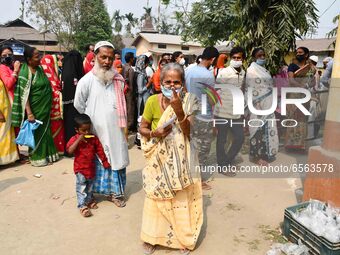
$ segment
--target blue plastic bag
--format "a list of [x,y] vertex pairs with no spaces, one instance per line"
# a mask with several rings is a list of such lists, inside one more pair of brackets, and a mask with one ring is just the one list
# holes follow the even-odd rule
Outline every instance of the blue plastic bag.
[[34,132],[39,126],[39,125],[44,123],[38,120],[32,123],[27,120],[25,120],[20,129],[20,131],[17,138],[15,140],[16,143],[20,145],[27,146],[33,149],[35,149],[35,145]]

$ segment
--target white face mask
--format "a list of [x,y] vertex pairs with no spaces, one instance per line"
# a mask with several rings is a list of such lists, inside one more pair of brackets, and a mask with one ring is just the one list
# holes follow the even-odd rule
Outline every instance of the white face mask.
[[232,60],[230,62],[230,66],[234,68],[240,68],[241,67],[243,62],[242,61],[238,61]]
[[183,66],[184,64],[185,66],[185,60],[186,59],[182,58],[181,59],[179,62],[179,64]]

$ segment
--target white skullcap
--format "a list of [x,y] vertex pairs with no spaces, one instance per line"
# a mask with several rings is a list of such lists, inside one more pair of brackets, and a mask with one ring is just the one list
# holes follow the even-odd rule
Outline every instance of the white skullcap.
[[325,57],[327,58],[323,59],[323,62],[327,62],[327,63],[331,61],[332,59],[332,57]]
[[144,55],[148,57],[148,58],[153,54],[151,52],[147,52],[142,55]]
[[112,45],[113,44],[107,41],[100,41],[98,42],[97,42],[94,48],[94,52],[96,52],[100,47],[104,47],[104,46],[113,48],[114,50],[114,46]]
[[318,56],[312,55],[314,56],[310,56],[309,59],[317,63],[318,63]]

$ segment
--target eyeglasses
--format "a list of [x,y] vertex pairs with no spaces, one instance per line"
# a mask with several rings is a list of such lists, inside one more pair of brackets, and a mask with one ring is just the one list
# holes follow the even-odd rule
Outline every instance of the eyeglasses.
[[178,80],[173,81],[169,80],[165,81],[163,81],[163,86],[167,87],[165,88],[176,87],[174,88],[178,89],[182,87],[182,82]]

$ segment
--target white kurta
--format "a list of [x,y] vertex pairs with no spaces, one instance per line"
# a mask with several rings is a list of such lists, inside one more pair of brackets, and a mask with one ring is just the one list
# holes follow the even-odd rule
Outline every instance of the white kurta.
[[74,102],[74,106],[78,111],[80,113],[85,113],[91,118],[93,131],[98,137],[103,146],[104,150],[113,170],[119,170],[128,166],[129,162],[127,142],[125,138],[124,130],[118,126],[116,97],[114,87],[112,82],[107,83],[106,85],[91,72],[89,72],[78,82]]

